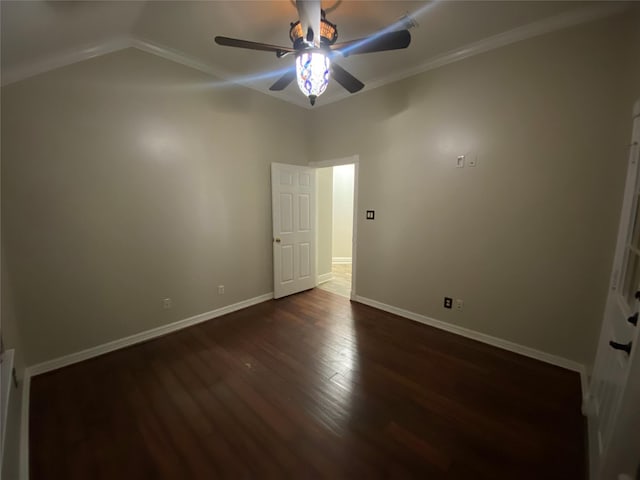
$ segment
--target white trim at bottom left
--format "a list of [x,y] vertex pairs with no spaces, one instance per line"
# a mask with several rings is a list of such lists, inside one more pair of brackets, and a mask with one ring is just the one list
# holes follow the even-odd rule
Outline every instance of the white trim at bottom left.
[[28,367],[24,369],[21,409],[20,458],[20,480],[29,480],[29,400],[31,377],[37,375],[79,362],[154,338],[215,318],[273,299],[273,292],[262,295],[178,321],[97,346]]

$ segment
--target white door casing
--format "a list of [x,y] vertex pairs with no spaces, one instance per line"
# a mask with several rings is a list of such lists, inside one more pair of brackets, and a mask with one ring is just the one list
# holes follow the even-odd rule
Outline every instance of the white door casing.
[[[632,324],[634,315],[640,310],[640,303],[637,292],[640,292],[640,181],[638,164],[640,160],[640,116],[636,115],[634,121],[632,141],[629,147],[629,162],[612,277],[601,330],[597,354],[590,386],[586,412],[588,416],[590,469],[591,480],[614,478],[622,474],[635,475],[635,465],[622,465],[620,447],[624,448],[625,423],[630,420],[621,412],[634,394],[635,386],[629,389],[630,370],[640,371],[640,356],[635,352],[638,348],[638,327]],[[630,354],[620,349],[630,344]],[[631,379],[633,383],[640,379]]]
[[315,287],[316,240],[315,227],[316,194],[315,189],[315,169],[301,166],[273,163],[271,169],[272,191],[273,247],[274,269],[274,298],[279,298]]

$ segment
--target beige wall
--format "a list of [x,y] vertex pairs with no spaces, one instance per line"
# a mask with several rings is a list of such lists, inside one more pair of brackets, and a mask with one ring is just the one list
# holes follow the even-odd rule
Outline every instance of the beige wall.
[[354,200],[354,164],[335,166],[333,172],[333,222],[332,257],[343,259],[352,257],[353,212]]
[[[270,162],[307,164],[303,124],[304,110],[247,89],[215,87],[210,76],[131,48],[37,76],[2,89],[2,215],[6,266],[13,285],[16,318],[20,324],[26,359],[29,365],[91,347],[272,291]],[[174,307],[163,311],[162,300],[169,296]],[[216,293],[220,283],[227,287],[224,296]],[[277,141],[286,132],[287,142]]]
[[[19,377],[25,364],[35,364],[268,292],[272,289],[269,162],[298,163],[360,154],[358,290],[357,294],[584,363],[591,363],[609,276],[624,175],[630,104],[640,93],[640,5],[629,14],[522,42],[309,112],[245,89],[214,87],[209,76],[135,50],[126,50],[48,73],[2,88],[2,221],[3,227],[2,328],[7,348],[17,348]],[[3,478],[17,477],[20,390],[11,402]],[[318,274],[330,272],[330,240],[319,238]],[[319,210],[320,236],[331,232],[331,203]],[[441,309],[444,295],[465,299],[463,313]],[[476,168],[454,169],[454,158],[462,152],[479,160]],[[302,119],[311,119],[314,135],[306,146]],[[365,209],[376,209],[376,221],[363,222]],[[331,187],[331,176],[319,174],[319,184]],[[173,298],[173,309],[162,310],[164,297]],[[217,295],[218,284],[226,285],[226,295]],[[275,141],[288,131],[287,142]],[[299,156],[310,148],[309,159]]]
[[635,101],[640,99],[640,3],[634,5],[633,9],[628,16],[626,29],[630,32],[630,39],[629,41],[631,48],[628,49],[628,60],[630,64],[631,72],[630,78],[631,95],[631,99]]
[[[622,189],[628,128],[629,94],[640,77],[640,68],[630,66],[626,39],[639,39],[629,17],[606,20],[518,43],[308,112],[245,89],[213,87],[209,76],[132,49],[54,71],[2,88],[2,207],[7,268],[14,292],[15,317],[22,331],[26,363],[33,364],[272,291],[269,162],[299,163],[360,154],[359,277],[358,294],[582,362],[591,361],[608,278]],[[443,295],[465,299],[464,313],[441,309]],[[479,160],[476,168],[453,169],[454,158],[462,152]],[[314,134],[306,145],[302,119],[311,120]],[[362,222],[365,209],[376,209],[376,221]],[[162,310],[165,296],[173,298],[174,308]],[[226,285],[226,295],[217,296],[218,284]],[[288,131],[287,143],[273,140]],[[310,149],[309,159],[298,155]]]
[[333,186],[333,167],[321,168],[317,170],[318,198],[318,237],[317,254],[317,275],[325,275],[331,273],[332,269],[332,250]]
[[[608,284],[624,180],[630,105],[620,90],[622,74],[628,74],[620,18],[611,18],[518,43],[358,95],[335,105],[322,106],[313,111],[312,160],[360,155],[359,185],[357,294],[365,297],[586,364],[592,361]],[[464,312],[442,309],[444,295],[465,300]],[[454,168],[459,153],[478,158],[476,168]],[[375,221],[363,221],[366,209],[376,209]]]
[[8,399],[6,425],[1,426],[4,432],[0,473],[0,478],[9,479],[18,479],[20,467],[20,443],[22,415],[21,414],[24,372],[25,365],[23,356],[24,350],[20,332],[13,307],[13,299],[11,283],[7,274],[4,247],[1,247],[0,253],[0,330],[5,350],[14,350],[14,367],[18,383],[17,387],[10,379],[3,378],[3,386],[8,379]]

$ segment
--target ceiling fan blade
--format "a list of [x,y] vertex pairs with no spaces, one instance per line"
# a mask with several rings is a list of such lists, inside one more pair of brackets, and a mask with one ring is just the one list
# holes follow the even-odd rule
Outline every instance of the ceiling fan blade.
[[305,39],[308,43],[313,44],[316,48],[320,48],[320,35],[321,13],[321,0],[296,0],[296,7],[298,11],[299,18]]
[[294,69],[290,69],[290,70],[283,74],[268,90],[275,91],[280,91],[286,88],[296,77],[296,72]]
[[331,67],[331,73],[333,78],[342,86],[351,93],[357,92],[363,88],[364,84],[357,79],[344,69],[338,65],[332,62]]
[[220,45],[254,50],[275,52],[278,56],[282,56],[287,53],[295,52],[294,48],[274,45],[231,38],[227,37],[217,36],[215,38],[215,42]]
[[344,56],[392,50],[407,48],[411,41],[411,35],[407,29],[380,34],[365,38],[345,42],[337,43],[331,46],[332,50],[341,52]]

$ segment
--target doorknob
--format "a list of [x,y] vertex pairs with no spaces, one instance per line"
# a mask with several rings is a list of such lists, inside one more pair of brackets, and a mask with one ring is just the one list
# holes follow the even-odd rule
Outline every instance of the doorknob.
[[277,243],[280,243],[281,241],[281,239],[280,238],[276,238],[273,240]]
[[637,312],[631,316],[627,319],[628,322],[634,326],[637,326],[639,313]]
[[609,344],[611,347],[617,350],[621,350],[625,352],[629,355],[630,355],[631,350],[632,346],[632,342],[628,342],[627,344],[623,344],[612,341],[610,341]]

